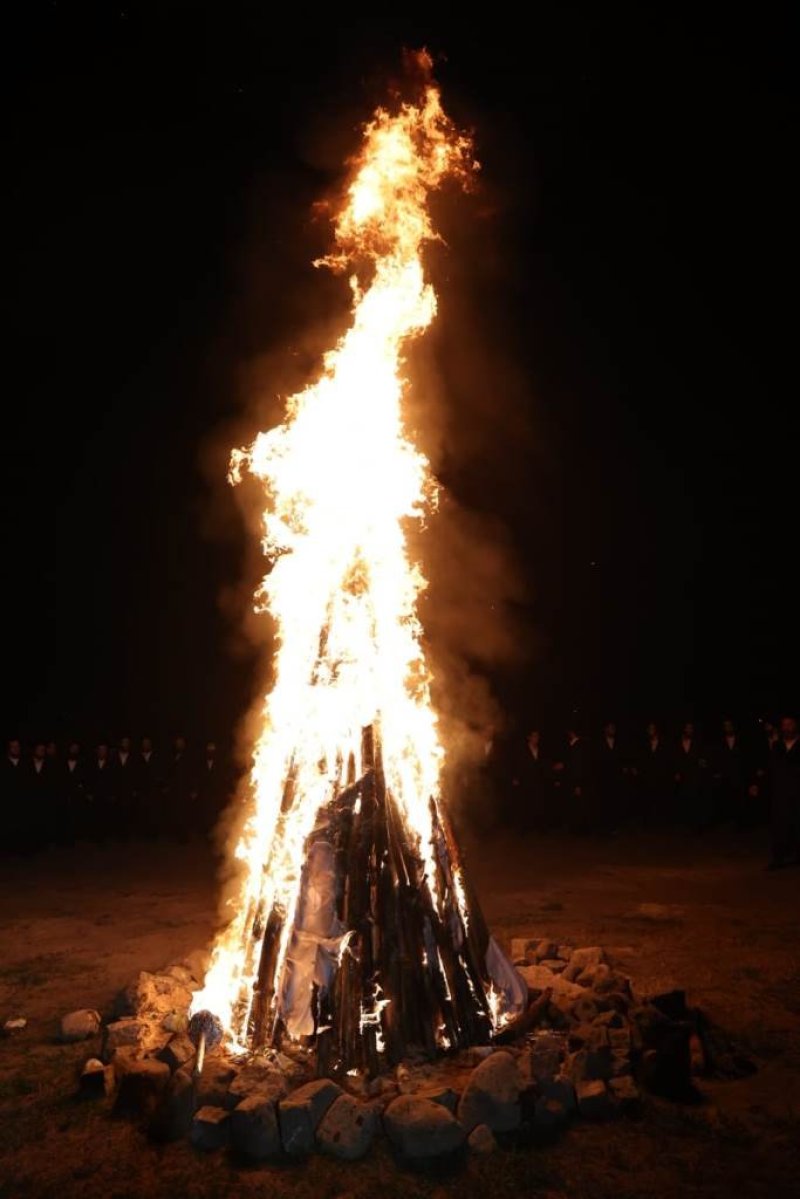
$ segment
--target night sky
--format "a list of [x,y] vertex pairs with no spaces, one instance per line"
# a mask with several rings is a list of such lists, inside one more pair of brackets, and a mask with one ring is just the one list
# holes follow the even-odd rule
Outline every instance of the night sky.
[[532,5],[525,32],[510,8],[435,22],[301,14],[293,29],[266,3],[69,4],[26,4],[5,29],[10,273],[3,452],[6,595],[3,728],[29,736],[187,730],[225,739],[248,706],[254,683],[253,656],[235,640],[237,603],[219,601],[247,577],[251,536],[224,481],[225,446],[253,433],[253,383],[271,362],[313,370],[307,330],[342,318],[343,292],[309,266],[327,240],[311,205],[341,182],[341,162],[399,65],[402,46],[427,45],[436,57],[446,108],[475,134],[482,186],[445,219],[448,247],[434,255],[442,316],[430,349],[445,391],[443,479],[459,501],[505,528],[525,584],[512,615],[521,631],[519,661],[488,673],[512,720],[578,709],[587,723],[601,717],[754,715],[797,701],[797,432],[795,371],[790,368],[790,114],[788,5],[709,13],[672,6],[625,15]]

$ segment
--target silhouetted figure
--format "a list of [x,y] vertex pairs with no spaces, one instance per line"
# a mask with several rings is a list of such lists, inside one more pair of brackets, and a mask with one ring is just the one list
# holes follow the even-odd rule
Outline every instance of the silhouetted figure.
[[25,767],[23,759],[21,741],[17,738],[10,738],[2,764],[2,817],[6,832],[3,838],[3,847],[15,852],[23,848],[26,836],[25,781]]
[[46,743],[41,741],[34,743],[32,754],[26,772],[26,821],[32,843],[39,845],[53,844],[57,840],[55,813],[55,785],[54,770],[47,756]]
[[191,805],[197,794],[195,776],[188,750],[187,740],[181,735],[174,737],[172,754],[167,766],[164,784],[166,807],[164,814],[164,831],[182,842],[188,838],[197,819],[191,810]]
[[603,726],[596,752],[597,778],[602,824],[605,830],[614,832],[627,817],[626,804],[625,770],[626,764],[623,748],[619,737],[616,723],[608,720]]
[[518,809],[515,815],[520,826],[526,830],[546,828],[552,821],[550,809],[550,766],[546,758],[542,744],[540,730],[532,729],[528,733],[517,759],[513,775],[513,782],[518,789]]
[[115,799],[115,807],[118,836],[125,838],[137,835],[137,764],[132,748],[132,740],[127,734],[120,738],[116,753],[112,759],[113,791]]
[[76,839],[85,836],[88,830],[88,821],[86,789],[86,773],[81,755],[80,744],[76,741],[70,741],[65,758],[60,764],[58,772],[58,801],[60,817],[61,840],[70,843]]
[[700,830],[707,828],[711,819],[708,790],[706,786],[707,762],[693,723],[685,722],[675,747],[674,770],[675,792],[676,796],[675,815],[678,820]]
[[95,840],[103,842],[116,833],[117,821],[114,802],[113,777],[109,747],[107,742],[101,741],[96,745],[93,759],[87,771],[86,797],[89,835]]
[[136,782],[139,818],[143,835],[147,838],[152,838],[158,835],[161,818],[163,780],[161,773],[161,757],[154,749],[152,739],[148,736],[142,736],[136,762]]
[[567,743],[564,758],[563,784],[566,794],[569,827],[575,832],[586,832],[595,830],[597,826],[596,798],[594,793],[592,764],[590,747],[575,727],[567,729]]
[[665,823],[669,815],[673,774],[671,767],[671,753],[662,736],[657,724],[651,720],[646,727],[645,738],[638,756],[636,768],[638,778],[641,815],[642,822],[647,825],[657,825]]
[[204,750],[195,781],[197,791],[199,812],[205,833],[212,830],[218,819],[226,798],[227,782],[224,769],[219,757],[215,741],[207,741]]
[[714,796],[714,815],[716,820],[723,822],[732,820],[741,825],[746,823],[745,805],[747,801],[748,767],[746,752],[734,722],[726,718],[722,723],[721,736],[712,749],[710,756]]
[[770,869],[777,869],[787,865],[800,863],[800,739],[797,719],[793,716],[784,716],[780,722],[780,736],[770,756],[771,848]]

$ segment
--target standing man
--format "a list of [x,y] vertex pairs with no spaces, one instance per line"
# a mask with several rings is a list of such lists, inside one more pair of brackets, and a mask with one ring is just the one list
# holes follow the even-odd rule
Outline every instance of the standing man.
[[780,738],[770,756],[771,808],[771,857],[767,869],[774,870],[792,864],[800,864],[800,741],[797,717],[785,715],[780,722]]
[[600,801],[602,806],[604,827],[609,831],[615,831],[623,821],[625,815],[624,808],[623,773],[624,765],[623,754],[615,721],[608,721],[603,725],[602,734],[598,745],[597,768]]
[[676,786],[677,810],[676,815],[679,820],[699,830],[705,829],[708,822],[707,804],[704,784],[705,780],[706,764],[693,722],[685,722],[675,749],[674,778]]

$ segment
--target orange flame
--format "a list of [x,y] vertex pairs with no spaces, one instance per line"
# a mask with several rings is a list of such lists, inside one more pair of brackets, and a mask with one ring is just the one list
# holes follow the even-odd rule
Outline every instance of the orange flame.
[[[336,270],[351,268],[352,321],[337,346],[326,354],[320,378],[286,402],[286,420],[231,457],[231,481],[238,482],[245,468],[263,482],[266,495],[263,548],[272,565],[260,588],[259,601],[276,619],[277,639],[274,686],[266,699],[251,772],[252,809],[234,853],[244,864],[241,893],[235,898],[233,921],[215,946],[205,988],[195,996],[194,1009],[209,1008],[221,1018],[234,1045],[244,1045],[258,962],[252,931],[258,916],[277,907],[285,919],[274,974],[277,994],[298,903],[305,845],[322,806],[360,772],[362,730],[371,724],[379,729],[386,780],[435,891],[431,804],[438,804],[442,749],[430,696],[430,681],[415,604],[426,580],[407,550],[406,521],[421,519],[437,497],[428,462],[408,438],[402,419],[404,346],[430,324],[436,312],[436,295],[424,276],[422,251],[435,236],[428,207],[429,194],[450,177],[464,182],[475,168],[468,138],[458,133],[443,111],[438,89],[427,79],[417,102],[402,104],[394,113],[380,108],[364,130],[362,144],[335,228],[335,250],[323,263]],[[458,903],[466,920],[466,901],[459,886]]]

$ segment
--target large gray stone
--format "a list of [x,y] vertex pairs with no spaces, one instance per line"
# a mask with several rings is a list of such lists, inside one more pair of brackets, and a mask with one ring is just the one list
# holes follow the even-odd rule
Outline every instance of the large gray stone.
[[62,1017],[60,1027],[60,1039],[65,1042],[76,1042],[87,1039],[97,1034],[101,1026],[101,1017],[97,1011],[90,1009],[80,1009],[69,1013]]
[[554,1100],[561,1104],[568,1115],[573,1114],[577,1108],[577,1100],[573,1083],[569,1078],[563,1075],[559,1075],[551,1081],[543,1084],[541,1088],[541,1095],[546,1098]]
[[197,1084],[197,1092],[198,1106],[225,1107],[229,1090],[237,1075],[237,1068],[223,1059],[207,1056],[204,1063],[202,1072]]
[[236,1077],[230,1084],[224,1106],[233,1109],[244,1099],[255,1094],[276,1102],[287,1094],[288,1088],[284,1075],[269,1063],[255,1061],[246,1064],[239,1071]]
[[152,1117],[149,1132],[154,1139],[161,1141],[174,1141],[190,1135],[196,1103],[194,1079],[190,1068],[177,1070],[170,1078],[163,1095]]
[[195,1147],[204,1151],[213,1151],[224,1147],[228,1144],[229,1134],[230,1113],[226,1109],[210,1106],[204,1106],[197,1111],[192,1122],[191,1131],[191,1141]]
[[129,1059],[118,1077],[118,1089],[115,1104],[115,1111],[138,1116],[143,1115],[152,1116],[169,1082],[170,1076],[170,1069],[165,1063],[152,1059]]
[[612,1119],[616,1113],[615,1103],[604,1081],[587,1080],[576,1083],[576,1094],[579,1114],[585,1119],[595,1121],[602,1121]]
[[102,1098],[111,1093],[114,1085],[114,1071],[112,1066],[106,1066],[98,1058],[89,1058],[82,1068],[79,1080],[79,1092],[81,1096],[89,1099]]
[[534,1111],[534,1126],[538,1132],[548,1135],[554,1134],[567,1122],[568,1114],[564,1104],[557,1099],[542,1095],[537,1099]]
[[348,1094],[342,1094],[330,1105],[319,1123],[316,1134],[316,1144],[325,1153],[344,1160],[356,1160],[362,1158],[368,1151],[374,1139],[378,1121],[376,1110],[370,1105],[362,1103]]
[[176,1034],[170,1040],[157,1054],[158,1059],[166,1063],[172,1072],[176,1071],[192,1063],[196,1054],[195,1046],[188,1036],[184,1034]]
[[519,1101],[522,1081],[516,1060],[510,1053],[500,1051],[495,1053],[473,1071],[458,1106],[458,1119],[468,1133],[479,1124],[484,1123],[493,1131],[509,1131],[518,1128],[522,1117]]
[[124,1018],[107,1025],[105,1031],[103,1049],[103,1056],[106,1061],[112,1060],[115,1056],[117,1050],[124,1048],[131,1048],[137,1050],[142,1046],[147,1030],[142,1021],[134,1018]]
[[460,1148],[464,1141],[464,1128],[444,1106],[412,1095],[401,1095],[388,1106],[383,1117],[385,1130],[392,1145],[399,1155],[411,1161],[430,1160],[450,1155]]
[[468,1146],[470,1153],[481,1156],[485,1156],[494,1152],[498,1146],[494,1135],[487,1125],[481,1123],[473,1129],[468,1138]]
[[595,968],[606,961],[604,950],[599,946],[578,948],[573,951],[564,974],[569,981],[575,981],[584,971]]
[[233,1149],[245,1157],[254,1161],[265,1160],[280,1154],[281,1144],[275,1101],[263,1096],[254,1094],[241,1101],[231,1114],[230,1129],[230,1138]]
[[558,1037],[550,1033],[539,1033],[531,1045],[527,1058],[527,1069],[530,1079],[538,1084],[553,1078],[558,1072],[562,1054],[562,1044]]
[[284,1151],[291,1156],[305,1156],[313,1150],[316,1131],[328,1108],[343,1092],[337,1084],[328,1079],[320,1079],[303,1085],[279,1103],[279,1125]]

